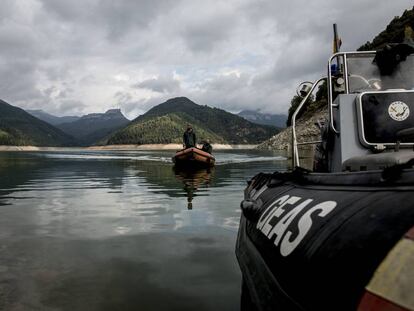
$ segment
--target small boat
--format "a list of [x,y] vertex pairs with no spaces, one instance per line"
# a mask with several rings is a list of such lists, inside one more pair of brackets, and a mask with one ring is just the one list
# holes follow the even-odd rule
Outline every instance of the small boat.
[[172,159],[173,163],[177,166],[192,169],[190,168],[203,167],[211,167],[215,165],[215,158],[209,153],[197,148],[193,147],[189,148],[183,150],[177,151],[175,155]]
[[[236,248],[236,254],[243,275],[242,294],[242,309],[255,310],[312,311],[357,311],[414,310],[414,88],[414,48],[400,43],[385,51],[336,52],[329,58],[327,76],[299,89],[303,99],[292,117],[292,172],[259,173],[249,181],[241,205],[241,219]],[[311,103],[312,94],[322,82],[326,85],[329,116],[321,130],[321,141],[297,142],[295,124],[298,113]],[[317,144],[313,171],[302,168],[297,146],[307,144]],[[409,51],[405,56],[398,55],[402,51]],[[389,73],[384,73],[384,65]]]

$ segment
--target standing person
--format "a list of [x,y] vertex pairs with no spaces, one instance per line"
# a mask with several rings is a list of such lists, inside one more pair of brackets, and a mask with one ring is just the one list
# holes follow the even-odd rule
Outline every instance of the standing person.
[[183,137],[183,144],[186,149],[188,148],[195,147],[196,147],[196,136],[191,125],[189,123],[187,126],[187,130],[184,132]]

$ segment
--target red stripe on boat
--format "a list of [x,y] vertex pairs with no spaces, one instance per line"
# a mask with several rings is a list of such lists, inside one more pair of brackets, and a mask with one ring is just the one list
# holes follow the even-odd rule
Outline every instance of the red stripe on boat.
[[385,299],[378,296],[367,291],[363,296],[361,301],[358,307],[357,311],[409,311],[408,309],[404,308],[393,303]]

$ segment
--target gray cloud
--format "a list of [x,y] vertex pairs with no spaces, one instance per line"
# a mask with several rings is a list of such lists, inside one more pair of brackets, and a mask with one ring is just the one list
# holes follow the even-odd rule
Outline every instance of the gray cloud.
[[166,0],[151,0],[129,1],[122,1],[102,0],[99,4],[102,15],[100,15],[102,19],[99,24],[109,21],[111,22],[107,24],[107,28],[109,39],[116,39],[133,29],[149,27],[152,21],[168,12],[174,4],[178,5],[180,1]]
[[72,1],[60,0],[41,0],[44,9],[57,19],[61,20],[64,23],[69,24],[73,27],[79,25],[86,28],[86,31],[99,28],[105,30],[107,38],[112,41],[118,41],[132,30],[147,30],[150,24],[160,16],[162,16],[172,9],[174,5],[178,5],[181,1],[165,0],[151,0],[129,1],[97,0]]
[[268,112],[285,112],[299,82],[317,78],[326,72],[325,65],[331,51],[332,22],[338,23],[344,50],[355,49],[384,29],[391,19],[413,5],[411,0],[390,1],[350,0],[341,4],[325,0],[306,1],[302,0],[277,1],[265,0],[194,1],[188,0],[142,0],[138,1],[86,0],[3,0],[0,15],[0,97],[23,108],[40,108],[59,115],[70,113],[79,114],[119,107],[131,118],[144,112],[151,107],[173,96],[187,96],[199,103],[224,108],[234,112],[247,108],[259,108]]
[[12,102],[17,102],[28,101],[42,97],[41,91],[36,88],[37,75],[36,74],[36,65],[27,60],[14,61],[12,60],[9,62],[0,64],[0,93],[2,97]]
[[118,92],[113,96],[117,100],[118,106],[131,120],[138,116],[143,114],[152,107],[167,100],[169,97],[168,95],[164,95],[142,99],[135,99],[131,93],[127,92]]
[[79,115],[82,107],[86,106],[85,105],[82,101],[68,99],[64,99],[60,101],[59,100],[58,107],[52,112],[58,111],[65,115]]
[[148,89],[154,92],[161,93],[166,93],[170,94],[177,93],[180,91],[180,82],[172,77],[173,76],[160,76],[160,77],[144,80],[132,86],[134,87]]
[[230,38],[232,32],[237,25],[237,17],[231,12],[215,12],[206,16],[195,14],[196,18],[190,18],[190,20],[182,25],[181,34],[183,37],[186,45],[192,52],[210,52],[218,44],[222,43]]

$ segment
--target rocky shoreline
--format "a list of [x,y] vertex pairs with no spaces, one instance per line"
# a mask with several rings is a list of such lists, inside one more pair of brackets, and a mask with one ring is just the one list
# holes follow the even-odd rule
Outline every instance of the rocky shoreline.
[[[310,116],[306,115],[298,121],[296,123],[296,133],[298,142],[303,142],[320,140],[320,128],[316,125],[318,121],[327,120],[328,116],[327,108],[322,109],[318,110]],[[292,128],[288,127],[271,138],[257,146],[257,149],[264,150],[285,150],[289,153],[291,152],[292,136]],[[315,145],[305,145],[298,147],[302,150],[313,150]]]
[[[14,146],[0,145],[0,151],[6,152],[17,151],[65,151],[88,150],[93,150],[100,151],[98,150],[115,151],[122,151],[145,150],[178,150],[182,149],[182,144],[148,144],[146,145],[111,145],[101,146],[79,147],[49,147],[27,146]],[[257,145],[239,145],[217,144],[213,144],[213,150],[249,150],[257,148]]]

